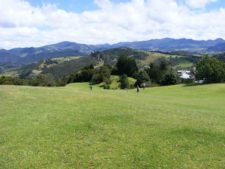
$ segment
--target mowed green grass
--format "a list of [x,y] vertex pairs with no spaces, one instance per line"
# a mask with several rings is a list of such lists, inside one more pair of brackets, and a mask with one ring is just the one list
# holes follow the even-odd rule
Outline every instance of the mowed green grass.
[[167,87],[159,87],[142,90],[138,95],[135,90],[124,91],[118,90],[105,90],[95,87],[90,91],[87,84],[73,84],[66,87],[55,88],[0,86],[0,169],[7,169],[81,169],[94,168],[115,169],[119,168],[154,169],[221,169],[225,168],[225,84],[197,86],[186,87],[182,85]]

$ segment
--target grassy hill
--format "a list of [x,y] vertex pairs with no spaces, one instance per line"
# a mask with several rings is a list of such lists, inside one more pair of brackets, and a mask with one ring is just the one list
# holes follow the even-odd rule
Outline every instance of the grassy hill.
[[83,168],[150,168],[154,169],[159,168],[172,169],[176,168],[189,169],[220,169],[224,168],[225,152],[225,127],[224,123],[225,117],[225,84],[197,86],[184,86],[158,87],[142,90],[138,95],[134,90],[124,91],[118,90],[114,91],[110,90],[103,90],[95,85],[92,92],[89,89],[88,84],[72,84],[65,87],[55,88],[34,87],[0,86],[0,168],[8,169],[17,168],[38,168],[47,169],[52,168],[56,169]]
[[30,78],[36,76],[40,74],[49,74],[53,76],[53,77],[57,79],[70,74],[79,70],[86,66],[88,66],[91,64],[96,64],[97,62],[94,58],[88,57],[70,56],[66,57],[56,58],[45,60],[40,62],[27,65],[21,67],[16,69],[10,69],[0,73],[0,76],[19,76],[25,79]]
[[25,79],[33,77],[39,75],[39,74],[50,75],[55,79],[59,79],[72,73],[78,71],[84,67],[92,64],[95,65],[100,65],[104,64],[112,65],[116,64],[117,60],[119,56],[127,56],[132,58],[136,60],[138,67],[141,68],[145,65],[147,65],[155,61],[160,58],[166,58],[171,64],[175,69],[187,69],[193,67],[195,63],[199,60],[200,56],[183,55],[179,55],[179,53],[173,54],[167,54],[156,52],[149,52],[145,51],[126,48],[115,48],[93,53],[89,56],[84,57],[84,56],[78,57],[80,56],[70,56],[54,58],[41,61],[37,63],[34,63],[17,68],[1,68],[0,72],[0,76],[19,76]]
[[132,58],[136,60],[137,63],[140,68],[161,58],[166,58],[171,64],[175,69],[186,69],[191,68],[198,62],[201,57],[201,55],[194,55],[182,52],[172,53],[152,52],[127,48],[115,48],[113,49],[109,49],[104,51],[98,52],[93,53],[92,56],[96,58],[101,58],[107,64],[112,65],[116,63],[119,56],[127,56]]

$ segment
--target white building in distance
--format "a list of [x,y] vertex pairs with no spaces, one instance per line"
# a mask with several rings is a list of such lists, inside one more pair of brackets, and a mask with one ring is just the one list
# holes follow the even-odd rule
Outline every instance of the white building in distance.
[[178,76],[182,79],[187,80],[192,78],[191,71],[189,70],[178,70],[177,72]]

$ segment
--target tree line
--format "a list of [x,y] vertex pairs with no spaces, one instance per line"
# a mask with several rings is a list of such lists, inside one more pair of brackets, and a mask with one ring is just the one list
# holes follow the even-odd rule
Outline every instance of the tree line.
[[[144,87],[156,85],[174,85],[180,83],[180,80],[176,72],[173,68],[171,64],[167,59],[163,58],[158,59],[151,63],[141,68],[138,68],[136,61],[132,58],[125,56],[120,56],[117,61],[116,65],[105,65],[97,67],[93,65],[88,66],[83,68],[79,71],[68,75],[60,79],[55,79],[49,74],[40,74],[37,76],[27,79],[8,77],[4,76],[0,77],[0,84],[11,85],[11,84],[16,85],[46,86],[63,86],[69,83],[80,82],[88,82],[93,85],[96,84],[103,83],[103,87],[106,89],[110,89],[111,79],[111,75],[116,75],[120,77],[119,84],[120,82],[120,88],[123,89],[132,88],[137,86],[142,87],[144,84]],[[196,69],[194,73],[196,80],[202,80],[206,83],[220,83],[225,81],[225,63],[222,61],[214,57],[204,56],[200,60],[196,65]],[[134,86],[129,84],[128,76],[137,80]]]
[[[133,88],[133,87],[137,86],[141,87],[144,83],[147,88],[148,85],[149,87],[151,83],[158,85],[172,85],[178,83],[179,79],[172,67],[166,59],[158,59],[158,60],[143,68],[139,69],[138,68],[136,61],[132,58],[126,56],[123,56],[119,57],[117,62],[115,66],[113,66],[105,65],[99,68],[94,68],[94,66],[92,65],[88,67],[83,68],[80,72],[75,73],[69,76],[68,83],[79,82],[90,82],[91,84],[95,84],[104,83],[104,88],[108,89],[110,85],[111,82],[110,77],[112,75],[116,75],[120,77],[119,81],[121,89]],[[129,82],[128,77],[131,77],[137,80],[134,86],[130,85]]]

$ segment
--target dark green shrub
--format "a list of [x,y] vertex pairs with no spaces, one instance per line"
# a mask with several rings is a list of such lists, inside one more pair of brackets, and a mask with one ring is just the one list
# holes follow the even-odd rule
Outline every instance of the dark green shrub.
[[128,89],[130,87],[128,77],[126,74],[123,74],[120,78],[120,85],[121,89]]
[[100,73],[97,73],[93,74],[91,81],[91,84],[98,84],[102,82],[103,80],[103,78],[101,74]]
[[120,56],[118,60],[116,66],[119,76],[120,75],[126,74],[126,75],[131,77],[131,75],[132,77],[134,73],[138,71],[138,68],[135,60],[131,58],[124,56]]
[[204,80],[205,83],[217,83],[224,82],[225,80],[225,64],[217,59],[216,58],[205,56],[207,57],[204,57],[197,63],[196,68],[196,76],[197,80]]
[[176,75],[176,74],[171,71],[172,72],[169,72],[163,76],[162,81],[161,79],[160,85],[164,85],[162,86],[169,85],[173,85],[177,84],[178,80],[176,79],[178,79]]
[[160,84],[165,74],[166,74],[171,70],[171,66],[167,60],[163,58],[161,58],[157,60],[149,65],[150,67],[151,68],[146,70],[149,76],[153,83],[157,83]]
[[137,85],[140,86],[144,83],[148,84],[146,83],[149,82],[150,82],[150,78],[148,74],[145,70],[143,70],[139,72],[134,75],[135,79],[137,80],[135,84],[136,87]]

